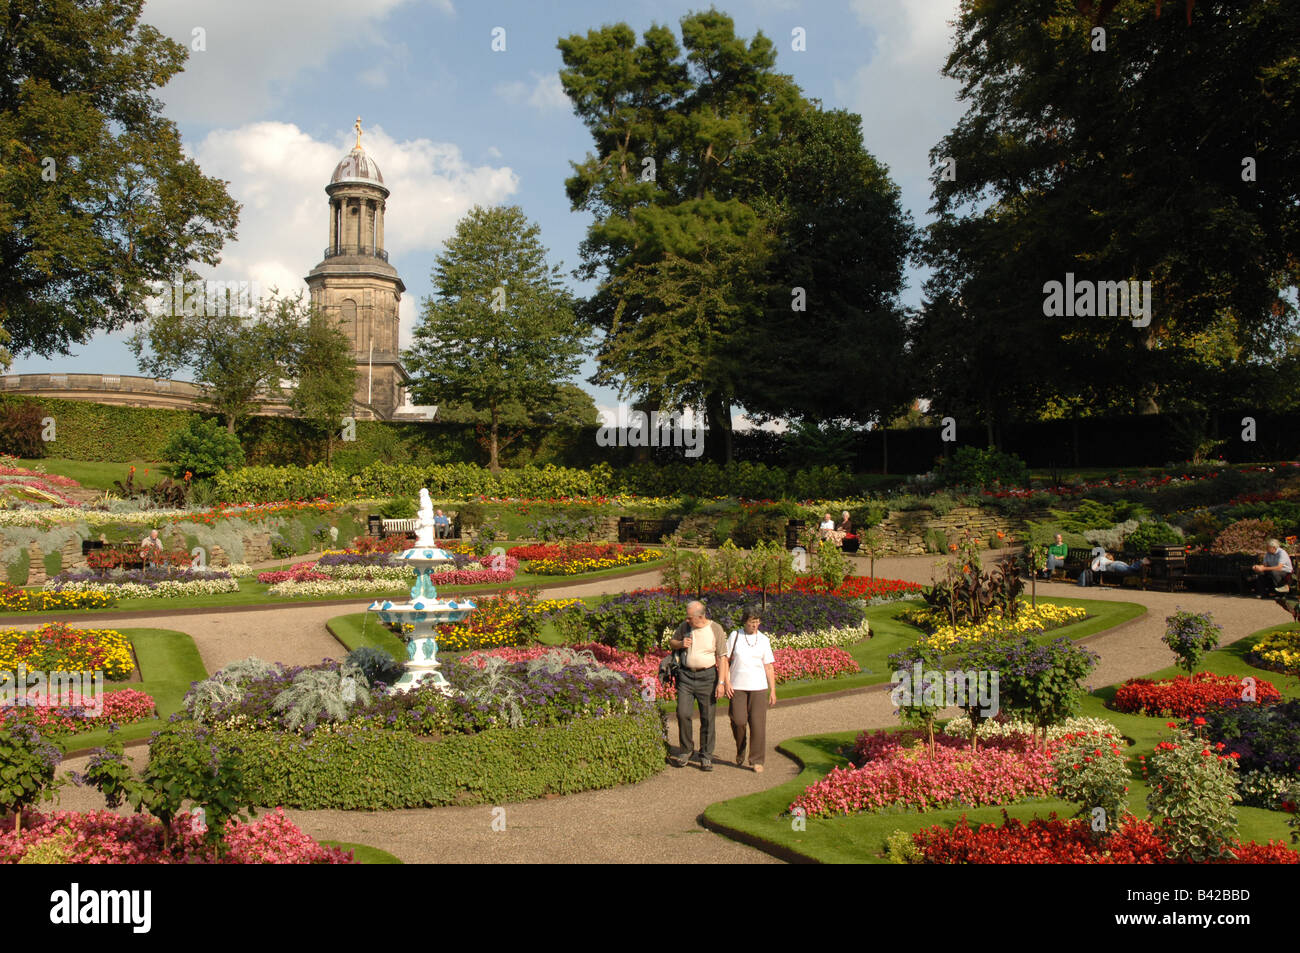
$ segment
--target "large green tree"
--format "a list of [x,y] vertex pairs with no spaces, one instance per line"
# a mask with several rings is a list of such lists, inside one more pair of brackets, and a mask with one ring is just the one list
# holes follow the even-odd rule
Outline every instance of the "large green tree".
[[[1176,410],[1226,406],[1282,356],[1298,322],[1293,297],[1300,270],[1300,57],[1300,15],[1288,0],[1197,5],[1189,21],[1157,14],[1149,0],[1105,3],[1104,40],[1071,0],[964,0],[946,73],[961,81],[969,112],[934,151],[937,222],[930,228],[924,261],[936,270],[916,338],[928,356],[937,411],[943,405],[1004,403],[1021,413],[1068,404],[1095,412]],[[1151,281],[1151,323],[1140,327],[1122,317],[1044,316],[1044,285],[1069,273],[1078,281]],[[980,393],[992,381],[996,399]]]
[[[562,84],[593,138],[595,151],[578,164],[566,185],[573,207],[595,214],[582,250],[582,277],[600,279],[596,292],[581,306],[581,314],[604,334],[595,382],[615,385],[648,409],[702,405],[711,434],[710,453],[717,458],[731,458],[731,408],[737,403],[761,417],[842,418],[865,422],[904,406],[908,397],[900,369],[904,338],[902,316],[897,304],[911,232],[887,173],[864,149],[857,115],[822,109],[804,98],[790,77],[775,71],[775,46],[759,32],[750,42],[736,36],[731,18],[712,9],[682,18],[680,47],[671,29],[653,25],[639,42],[625,23],[561,39]],[[791,357],[811,370],[806,374],[783,372]]]
[[194,307],[164,309],[143,323],[128,341],[143,373],[167,379],[186,369],[191,373],[206,405],[224,419],[228,432],[234,433],[238,423],[257,410],[259,396],[280,396],[280,380],[295,376],[294,360],[302,348],[302,331],[307,315],[301,296],[296,299],[281,297],[275,290],[250,313],[227,301],[224,307],[213,307],[214,300],[190,295]]
[[592,133],[596,151],[579,164],[565,185],[573,207],[595,215],[582,249],[581,276],[601,279],[597,292],[582,304],[582,316],[605,333],[597,382],[614,383],[653,406],[703,403],[709,428],[724,437],[713,450],[729,456],[732,405],[746,369],[735,343],[761,311],[761,282],[774,250],[771,224],[745,201],[748,183],[738,175],[739,160],[747,151],[771,147],[791,118],[806,105],[790,78],[774,71],[775,47],[761,32],[747,43],[735,35],[733,20],[715,10],[683,17],[681,47],[668,27],[652,26],[638,45],[634,31],[624,23],[559,40],[565,67],[559,77],[577,113]]
[[577,370],[587,329],[575,317],[572,297],[560,279],[560,266],[549,266],[538,226],[528,220],[518,206],[484,208],[476,205],[459,223],[433,268],[434,295],[425,300],[422,318],[414,332],[414,344],[403,356],[414,379],[412,392],[421,403],[456,406],[459,419],[482,423],[486,431],[490,469],[498,471],[500,451],[527,428],[543,424],[561,398],[560,387]]
[[326,462],[331,463],[334,439],[352,406],[356,383],[356,376],[350,340],[337,322],[313,308],[299,326],[299,334],[289,368],[296,385],[289,403],[293,413],[308,424],[324,442]]
[[144,0],[0,0],[0,319],[15,354],[66,354],[73,343],[85,343],[95,331],[116,329],[141,320],[154,283],[193,278],[193,263],[217,264],[222,243],[233,237],[239,209],[222,181],[204,176],[195,162],[183,155],[177,126],[161,116],[161,103],[152,93],[182,69],[188,51],[139,20]]

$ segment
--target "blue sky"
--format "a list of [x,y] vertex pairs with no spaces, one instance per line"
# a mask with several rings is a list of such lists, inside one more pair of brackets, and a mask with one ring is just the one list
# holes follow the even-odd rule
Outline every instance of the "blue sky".
[[[402,303],[404,347],[423,298],[432,292],[429,275],[442,243],[472,204],[518,204],[539,226],[553,261],[573,269],[589,216],[570,211],[563,184],[571,166],[591,149],[591,139],[559,89],[557,38],[624,21],[640,33],[654,22],[676,27],[685,14],[708,6],[644,0],[593,2],[466,2],[462,0],[314,0],[150,0],[143,19],[190,48],[198,35],[206,49],[192,51],[185,71],[158,94],[205,173],[229,180],[231,193],[243,206],[237,237],[209,277],[245,280],[296,292],[326,246],[326,184],[334,165],[352,145],[354,118],[363,117],[365,146],[390,186],[386,246],[408,289]],[[800,3],[783,0],[735,0],[718,4],[746,39],[760,30],[777,44],[779,70],[791,74],[807,96],[862,114],[865,146],[889,166],[915,221],[927,221],[929,151],[961,115],[956,83],[938,75],[949,48],[956,0],[833,0]],[[17,358],[10,373],[48,371],[139,373],[122,334],[100,335],[65,358]],[[618,396],[580,381],[602,407],[612,408]],[[491,50],[495,27],[505,28],[505,51]],[[793,29],[805,31],[806,51],[792,50]],[[914,275],[904,302],[919,302],[918,276]]]

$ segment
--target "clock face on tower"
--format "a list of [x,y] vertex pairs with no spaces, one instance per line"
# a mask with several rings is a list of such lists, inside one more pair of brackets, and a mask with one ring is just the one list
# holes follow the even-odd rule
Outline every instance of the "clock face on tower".
[[357,144],[337,165],[325,190],[328,197],[327,242],[322,260],[306,277],[312,304],[323,313],[336,319],[350,341],[357,374],[354,417],[389,419],[399,405],[401,389],[410,379],[400,360],[398,333],[398,306],[405,288],[395,268],[390,264],[384,242],[384,217],[389,193],[377,164],[361,147],[361,124],[357,119]]

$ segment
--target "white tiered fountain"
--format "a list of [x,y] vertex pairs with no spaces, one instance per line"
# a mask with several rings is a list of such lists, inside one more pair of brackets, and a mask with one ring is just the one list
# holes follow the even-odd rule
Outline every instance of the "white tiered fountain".
[[420,493],[420,507],[416,525],[416,545],[402,553],[400,557],[415,570],[416,580],[410,591],[410,601],[402,603],[376,600],[368,607],[386,624],[412,624],[415,630],[402,638],[408,639],[406,671],[392,687],[394,691],[408,692],[425,680],[442,691],[449,691],[449,685],[439,670],[435,625],[462,621],[477,607],[471,600],[439,600],[431,576],[434,566],[453,562],[452,556],[436,546],[432,505],[427,489],[421,488]]

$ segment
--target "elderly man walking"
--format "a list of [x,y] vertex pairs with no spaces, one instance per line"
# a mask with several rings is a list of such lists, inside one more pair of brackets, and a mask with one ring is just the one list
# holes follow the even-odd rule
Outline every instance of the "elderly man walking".
[[726,633],[718,623],[708,619],[704,605],[697,600],[686,605],[687,619],[678,628],[668,643],[674,651],[686,650],[684,665],[680,668],[677,683],[677,717],[681,752],[670,761],[675,767],[685,767],[693,755],[694,745],[692,723],[694,703],[698,702],[700,713],[700,746],[694,750],[703,771],[713,771],[712,760],[716,738],[716,704],[729,681]]

